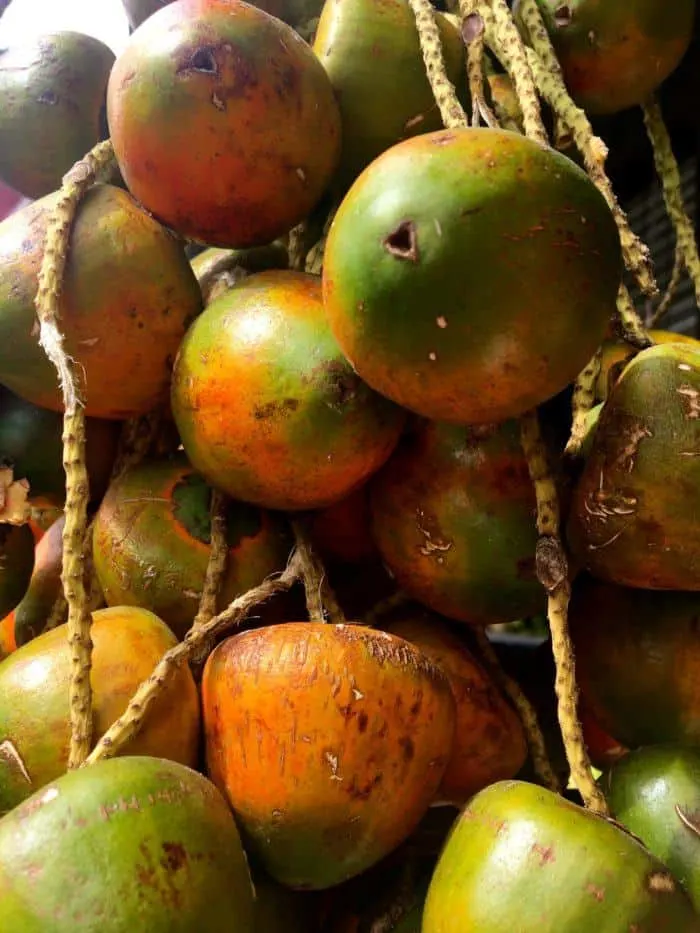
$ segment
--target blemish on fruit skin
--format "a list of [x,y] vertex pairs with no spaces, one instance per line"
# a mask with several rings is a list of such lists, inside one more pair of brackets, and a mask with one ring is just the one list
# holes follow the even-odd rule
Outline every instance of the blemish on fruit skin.
[[429,360],[433,362],[437,361],[437,355],[434,351],[430,351],[428,355]]
[[447,319],[443,316],[438,316],[436,319],[436,323],[439,328],[444,329],[448,326]]

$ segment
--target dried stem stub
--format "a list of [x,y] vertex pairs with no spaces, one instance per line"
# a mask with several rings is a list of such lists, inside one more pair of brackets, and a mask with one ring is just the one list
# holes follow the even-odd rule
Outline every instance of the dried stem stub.
[[90,680],[92,645],[90,634],[91,619],[84,577],[84,553],[89,487],[85,461],[85,421],[80,392],[80,379],[77,365],[65,352],[63,335],[59,329],[60,299],[71,231],[81,197],[94,181],[96,173],[114,158],[110,140],[99,144],[72,168],[65,178],[47,227],[43,259],[39,274],[36,304],[39,326],[39,343],[56,369],[64,406],[63,445],[63,463],[66,476],[65,522],[63,536],[62,584],[68,607],[68,637],[71,653],[70,710],[71,722],[71,739],[68,768],[73,770],[83,762],[89,751],[92,738],[92,696]]

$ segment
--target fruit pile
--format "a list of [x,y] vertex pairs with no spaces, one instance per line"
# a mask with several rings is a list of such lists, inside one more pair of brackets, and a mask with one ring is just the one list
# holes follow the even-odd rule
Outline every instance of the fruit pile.
[[[677,242],[677,263],[700,293],[700,259],[656,91],[688,51],[695,12],[693,0],[519,0],[462,0],[442,6],[425,0],[124,0],[134,32],[119,57],[91,37],[64,32],[0,54],[0,178],[33,201],[0,223],[0,926],[3,933],[283,933],[547,933],[700,932],[700,555],[700,342],[657,327],[673,295],[659,297],[649,331],[630,298],[630,282],[658,297],[649,250],[633,233],[605,172],[607,150],[588,117],[641,106]],[[489,636],[494,627],[546,614],[552,639],[515,660]]]

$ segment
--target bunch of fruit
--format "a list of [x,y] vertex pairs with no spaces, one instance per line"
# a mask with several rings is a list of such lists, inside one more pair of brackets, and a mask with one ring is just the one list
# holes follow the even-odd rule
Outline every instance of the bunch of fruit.
[[[677,263],[700,293],[700,259],[656,92],[690,47],[694,0],[519,0],[459,0],[440,11],[427,0],[124,0],[134,31],[119,57],[90,37],[65,32],[0,54],[0,178],[34,201],[0,223],[0,725],[0,931],[12,933],[80,933],[137,930],[197,933],[540,933],[700,931],[700,524],[700,342],[644,325],[630,298],[629,281],[658,294],[648,250],[632,232],[605,173],[606,148],[587,117],[641,105],[677,240]],[[516,667],[488,638],[490,627],[546,613],[552,638]]]

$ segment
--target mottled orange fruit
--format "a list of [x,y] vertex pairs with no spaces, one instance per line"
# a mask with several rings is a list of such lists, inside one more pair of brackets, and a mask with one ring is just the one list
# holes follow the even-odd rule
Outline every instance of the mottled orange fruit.
[[312,50],[289,26],[267,13],[239,0],[180,0],[153,14],[133,35],[111,71],[107,95],[108,120],[118,164],[129,189],[150,212],[184,236],[215,246],[244,247],[267,244],[305,218],[322,196],[333,175],[340,153],[340,117],[331,82]]
[[371,535],[371,521],[368,490],[367,486],[362,486],[341,501],[329,507],[312,512],[309,516],[309,530],[313,543],[325,561],[339,563],[358,563],[379,558],[379,553]]
[[[4,755],[0,755],[0,813],[10,809],[42,786],[60,776],[67,768],[70,739],[69,686],[71,671],[71,655],[67,640],[67,628],[64,624],[36,638],[13,653],[0,664],[0,737],[9,744]],[[149,676],[164,653],[177,643],[175,636],[161,620],[146,610],[129,607],[116,607],[93,612],[92,638],[94,645],[91,674],[94,738],[95,742],[123,712],[139,684]],[[199,700],[194,680],[187,665],[181,665],[149,709],[142,730],[126,744],[120,754],[151,756],[170,759],[192,767],[197,764],[199,739]]]
[[444,670],[449,680],[455,699],[457,716],[454,742],[451,757],[436,796],[439,801],[460,804],[489,784],[515,776],[524,765],[527,755],[527,745],[521,721],[492,679],[462,641],[451,631],[447,621],[417,606],[397,610],[383,627],[390,632],[414,644]]
[[319,278],[304,273],[274,270],[253,275],[216,299],[191,326],[182,344],[174,365],[171,397],[173,413],[185,451],[194,467],[213,485],[237,499],[273,509],[292,510],[321,508],[339,501],[361,485],[386,461],[399,439],[406,413],[370,389],[357,375],[342,354],[326,323]]
[[314,623],[289,623],[248,632],[226,640],[210,656],[203,674],[202,689],[208,771],[214,781],[226,793],[252,854],[273,878],[293,888],[324,889],[360,873],[388,854],[414,830],[434,797],[445,770],[454,738],[455,704],[447,677],[430,658],[401,638],[361,626]]

